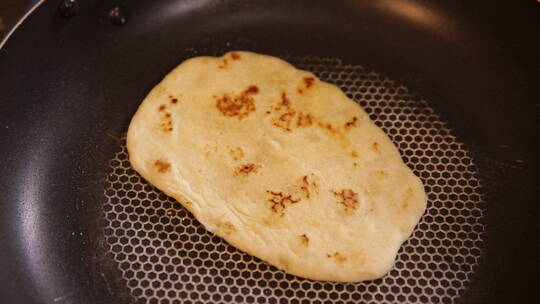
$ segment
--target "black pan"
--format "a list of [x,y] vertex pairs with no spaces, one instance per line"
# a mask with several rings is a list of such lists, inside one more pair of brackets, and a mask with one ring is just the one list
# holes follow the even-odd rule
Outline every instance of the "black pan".
[[[0,303],[9,303],[365,303],[531,303],[537,299],[536,281],[538,270],[538,147],[540,47],[540,4],[536,1],[388,1],[270,1],[217,0],[89,1],[66,2],[51,0],[38,3],[0,46],[0,198]],[[409,241],[401,249],[394,269],[383,279],[354,284],[316,282],[287,275],[235,249],[204,230],[183,208],[139,178],[126,161],[123,138],[132,115],[148,91],[172,68],[186,58],[201,55],[220,55],[229,50],[249,50],[283,57],[342,87],[350,96],[359,102],[398,145],[406,162],[423,180],[429,196],[428,210]]]

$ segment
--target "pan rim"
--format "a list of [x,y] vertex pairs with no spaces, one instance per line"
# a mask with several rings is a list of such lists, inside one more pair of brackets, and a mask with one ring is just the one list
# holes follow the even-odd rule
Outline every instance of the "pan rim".
[[0,52],[6,44],[9,39],[20,26],[41,4],[45,2],[45,0],[39,0],[29,8],[27,10],[23,16],[16,22],[0,42]]

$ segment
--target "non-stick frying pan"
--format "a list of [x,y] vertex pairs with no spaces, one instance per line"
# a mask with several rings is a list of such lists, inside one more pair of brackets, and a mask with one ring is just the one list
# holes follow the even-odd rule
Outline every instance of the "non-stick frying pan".
[[[40,1],[0,46],[0,199],[0,303],[469,303],[529,303],[537,301],[538,246],[538,147],[540,47],[540,3],[532,1],[422,1],[418,0],[296,1],[190,0],[126,1]],[[130,120],[144,96],[169,70],[186,58],[201,55],[219,55],[230,50],[248,50],[279,56],[342,87],[348,95],[358,101],[398,146],[407,164],[422,178],[429,196],[428,209],[409,241],[402,246],[393,270],[381,280],[352,284],[311,281],[288,275],[230,246],[208,232],[178,204],[141,179],[128,164],[123,138]]]

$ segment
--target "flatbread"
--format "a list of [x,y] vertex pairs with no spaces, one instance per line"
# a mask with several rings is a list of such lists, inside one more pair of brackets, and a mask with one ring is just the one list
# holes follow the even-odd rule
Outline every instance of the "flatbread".
[[130,124],[127,139],[130,161],[134,169],[152,184],[181,203],[210,231],[223,238],[232,245],[289,273],[310,279],[351,282],[381,278],[392,266],[398,249],[409,236],[425,210],[426,198],[422,183],[403,162],[397,149],[381,129],[372,123],[363,109],[335,86],[321,81],[310,72],[299,70],[279,58],[247,52],[230,52],[221,57],[199,57],[186,60],[166,76],[143,101]]

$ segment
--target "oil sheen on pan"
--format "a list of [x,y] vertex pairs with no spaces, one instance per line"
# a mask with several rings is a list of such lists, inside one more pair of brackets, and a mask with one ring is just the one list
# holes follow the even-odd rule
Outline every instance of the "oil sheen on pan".
[[426,196],[422,183],[403,162],[397,149],[381,129],[374,125],[362,108],[335,86],[321,81],[310,72],[299,70],[281,59],[249,52],[229,52],[221,57],[197,57],[184,61],[164,78],[145,98],[132,120],[128,130],[127,143],[130,161],[134,169],[152,184],[181,203],[209,230],[223,238],[234,246],[291,274],[311,279],[350,282],[381,278],[391,269],[399,247],[409,236],[425,210]]

